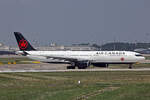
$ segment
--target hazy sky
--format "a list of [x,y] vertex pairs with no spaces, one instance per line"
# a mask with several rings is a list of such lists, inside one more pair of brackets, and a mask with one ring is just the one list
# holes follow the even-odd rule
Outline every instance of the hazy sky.
[[18,31],[23,33],[27,39],[31,41],[36,40],[42,44],[47,44],[50,42],[55,42],[59,44],[85,43],[89,42],[92,43],[96,43],[100,44],[113,41],[132,42],[150,42],[150,0],[0,0],[0,41],[10,45],[17,45],[13,34],[14,31]]

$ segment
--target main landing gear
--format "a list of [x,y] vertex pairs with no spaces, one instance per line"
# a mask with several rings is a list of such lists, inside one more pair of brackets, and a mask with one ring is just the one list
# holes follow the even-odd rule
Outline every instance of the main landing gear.
[[76,63],[73,62],[72,61],[71,66],[67,66],[67,69],[75,69],[75,67],[78,67],[78,69],[86,69],[89,65],[90,67],[90,62],[88,61],[81,61],[80,62],[76,62]]
[[75,66],[67,66],[67,69],[75,69]]
[[[86,69],[88,67],[82,66],[77,66],[79,70],[80,69]],[[67,66],[67,69],[75,69],[76,66]]]

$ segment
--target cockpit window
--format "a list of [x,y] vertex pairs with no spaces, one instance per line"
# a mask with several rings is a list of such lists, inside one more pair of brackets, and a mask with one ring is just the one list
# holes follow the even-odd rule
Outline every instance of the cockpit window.
[[139,55],[139,57],[143,55],[139,54],[136,54],[137,55],[134,55],[138,57]]

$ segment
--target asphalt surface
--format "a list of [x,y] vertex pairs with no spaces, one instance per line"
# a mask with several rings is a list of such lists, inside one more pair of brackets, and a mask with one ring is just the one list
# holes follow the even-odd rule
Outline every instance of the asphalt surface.
[[0,73],[4,73],[19,72],[71,72],[69,71],[73,72],[78,71],[82,72],[87,71],[87,72],[90,71],[150,71],[150,68],[138,68],[134,69],[133,67],[133,69],[121,68],[98,68],[82,69],[66,69],[66,66],[68,65],[64,64],[45,64],[41,63],[43,64],[24,64],[8,65],[0,65]]
[[150,71],[150,68],[146,68],[144,69],[82,69],[78,70],[80,69],[76,69],[70,70],[71,69],[67,70],[6,70],[0,71],[0,73],[10,73],[15,72],[13,73],[18,72],[92,72],[96,71],[94,72],[101,71]]

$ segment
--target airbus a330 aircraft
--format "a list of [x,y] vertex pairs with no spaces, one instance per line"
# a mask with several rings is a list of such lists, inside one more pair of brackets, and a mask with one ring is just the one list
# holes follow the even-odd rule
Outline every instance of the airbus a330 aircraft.
[[91,65],[91,64],[98,67],[108,67],[108,64],[129,64],[129,68],[132,68],[132,64],[133,64],[140,61],[146,59],[140,54],[135,52],[125,51],[38,51],[32,47],[30,43],[26,40],[20,32],[14,32],[18,45],[20,49],[19,53],[30,58],[34,60],[37,60],[42,62],[51,63],[68,63],[71,65],[66,67],[69,69],[75,69],[75,67],[78,67],[80,69],[84,69]]

